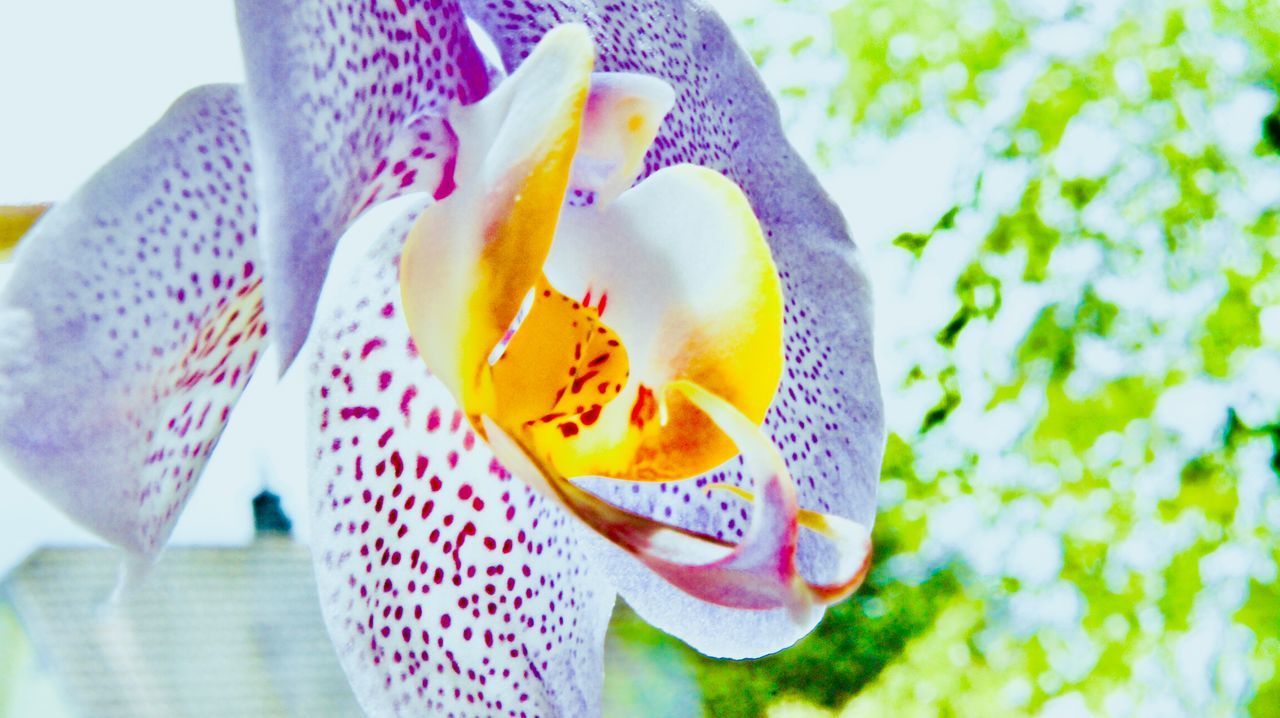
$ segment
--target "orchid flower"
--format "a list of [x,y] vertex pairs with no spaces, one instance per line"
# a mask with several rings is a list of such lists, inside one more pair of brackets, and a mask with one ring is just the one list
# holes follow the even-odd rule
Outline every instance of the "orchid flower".
[[[709,655],[746,658],[782,649],[810,631],[827,605],[853,591],[866,573],[883,427],[870,340],[868,289],[843,220],[782,136],[775,107],[719,17],[693,0],[585,2],[239,0],[247,85],[198,88],[23,238],[0,303],[0,448],[8,461],[53,503],[145,564],[160,551],[269,339],[289,364],[306,340],[310,373],[312,545],[325,620],[357,697],[370,715],[591,715],[599,713],[604,631],[618,593],[644,618]],[[339,237],[368,207],[407,194],[411,205],[317,303]],[[492,67],[475,42],[469,22],[489,33],[505,70]]]

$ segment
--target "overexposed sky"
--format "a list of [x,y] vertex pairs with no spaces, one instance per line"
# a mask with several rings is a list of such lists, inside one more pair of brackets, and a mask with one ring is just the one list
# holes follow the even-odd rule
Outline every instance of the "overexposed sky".
[[5,110],[0,116],[0,201],[43,201],[66,196],[96,169],[156,120],[174,99],[193,86],[213,82],[238,82],[243,76],[231,0],[118,0],[111,2],[75,0],[54,3],[7,0],[0,4],[0,86]]
[[[0,167],[0,204],[60,200],[68,195],[101,165],[151,125],[177,96],[197,84],[240,81],[243,73],[237,42],[232,0],[75,0],[29,3],[10,0],[0,5]],[[252,531],[248,503],[269,474],[271,488],[283,494],[296,526],[306,521],[303,449],[302,377],[291,374],[279,387],[273,377],[274,357],[268,357],[243,400],[175,532],[176,543],[234,543],[246,540]],[[934,127],[862,153],[863,162],[835,168],[822,178],[845,212],[871,266],[898,231],[927,229],[946,208],[965,149],[963,139]],[[94,540],[0,466],[0,576],[36,546],[49,543],[81,543]],[[765,0],[716,0],[730,20],[757,10]],[[903,312],[900,303],[879,300],[880,326],[893,325],[884,315]],[[803,118],[793,119],[793,135],[808,132]],[[894,283],[876,285],[881,296]],[[7,268],[0,264],[0,282],[7,276]],[[795,137],[803,151],[807,137]],[[775,79],[766,66],[765,75],[772,85]],[[805,32],[803,23],[790,30]]]

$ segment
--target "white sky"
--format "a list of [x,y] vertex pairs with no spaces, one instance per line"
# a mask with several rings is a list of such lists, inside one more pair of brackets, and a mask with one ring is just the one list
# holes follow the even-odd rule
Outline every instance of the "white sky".
[[[0,165],[0,204],[58,200],[68,195],[96,169],[153,123],[176,97],[197,84],[238,81],[243,77],[231,0],[67,0],[63,2],[6,2],[0,5]],[[250,536],[249,499],[262,487],[264,474],[272,474],[271,488],[284,495],[287,509],[300,529],[305,518],[301,377],[290,375],[281,388],[272,377],[273,357],[269,357],[233,416],[231,425],[176,529],[175,543],[237,543]],[[875,276],[880,253],[899,231],[927,229],[945,209],[964,150],[961,138],[932,128],[890,145],[860,152],[860,162],[829,173],[823,180],[844,209]],[[94,539],[46,503],[8,471],[0,467],[0,576],[38,545],[53,543],[82,543]],[[751,12],[761,1],[715,0],[732,17]],[[877,305],[897,314],[902,310],[886,296]],[[880,312],[879,327],[895,323]],[[882,296],[890,281],[876,287]]]

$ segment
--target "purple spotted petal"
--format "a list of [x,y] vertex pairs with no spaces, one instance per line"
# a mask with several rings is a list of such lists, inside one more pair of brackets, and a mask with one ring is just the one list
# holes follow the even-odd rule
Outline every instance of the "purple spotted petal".
[[425,193],[439,199],[451,193],[454,188],[454,168],[457,150],[457,136],[444,118],[438,115],[428,114],[410,122],[395,135],[374,168],[373,174],[354,204],[351,219],[379,203],[410,193]]
[[60,508],[111,542],[144,556],[157,552],[169,534],[254,367],[265,340],[249,147],[238,88],[212,85],[192,91],[177,101],[159,122],[65,202],[54,207],[24,239],[0,303],[0,450],[24,478]]
[[581,547],[577,523],[509,475],[470,429],[447,390],[428,374],[412,345],[400,308],[397,255],[411,216],[387,233],[356,271],[348,288],[318,315],[311,406],[313,544],[323,610],[342,663],[366,712],[379,716],[598,716],[604,634],[615,596],[605,580],[594,574]]
[[249,113],[263,196],[267,304],[276,344],[286,367],[304,342],[336,242],[353,215],[372,202],[383,201],[410,189],[447,190],[453,138],[441,133],[440,120],[449,104],[478,100],[488,91],[488,71],[455,0],[238,0],[237,7],[246,66]]
[[[688,0],[535,1],[463,0],[469,14],[493,36],[508,68],[516,66],[549,27],[578,20],[590,26],[598,46],[597,70],[642,72],[666,79],[677,91],[676,105],[646,158],[645,176],[672,163],[689,162],[721,170],[742,186],[768,235],[782,277],[786,306],[786,363],[782,384],[766,423],[797,483],[800,506],[872,524],[883,441],[883,415],[872,350],[870,291],[842,217],[782,134],[777,109],[747,56],[736,45],[723,21],[701,3]],[[808,631],[811,624],[795,625],[781,612],[743,612],[707,606],[688,598],[611,548],[608,570],[629,602],[648,620],[710,654],[736,657],[758,655],[787,646]],[[737,540],[747,523],[748,506],[719,491],[712,496],[698,487],[710,478],[743,484],[736,462],[709,477],[670,486],[592,482],[594,490],[623,506],[689,528]],[[801,538],[801,572],[821,582],[831,558],[821,540],[804,533]]]

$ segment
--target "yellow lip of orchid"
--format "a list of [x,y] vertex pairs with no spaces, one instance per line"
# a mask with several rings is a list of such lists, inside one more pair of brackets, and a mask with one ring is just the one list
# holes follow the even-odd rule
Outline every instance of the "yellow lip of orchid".
[[[551,32],[525,64],[483,102],[454,110],[450,118],[459,142],[455,179],[458,187],[448,199],[425,209],[409,235],[401,262],[401,280],[406,318],[425,363],[453,394],[473,421],[494,403],[486,362],[541,274],[541,267],[552,241],[578,141],[592,63],[591,44],[584,28],[568,25]],[[519,117],[523,121],[503,122],[505,117]]]
[[[800,579],[794,565],[798,514],[790,478],[780,457],[758,472],[756,537],[736,547],[632,515],[603,503],[569,482],[579,475],[657,481],[687,478],[712,469],[738,454],[777,456],[758,429],[780,382],[782,363],[782,288],[766,240],[746,197],[732,181],[708,169],[685,164],[661,170],[627,191],[672,99],[656,79],[624,75],[592,76],[593,45],[584,27],[569,24],[550,31],[515,73],[482,102],[455,112],[450,118],[459,139],[455,194],[423,211],[406,241],[401,261],[401,289],[406,318],[423,361],[456,398],[471,423],[512,470],[684,590],[708,600],[746,608],[789,607],[795,614],[848,593],[865,571],[869,545],[859,533],[849,574],[828,588],[812,586]],[[595,206],[565,208],[566,193],[582,183]]]

